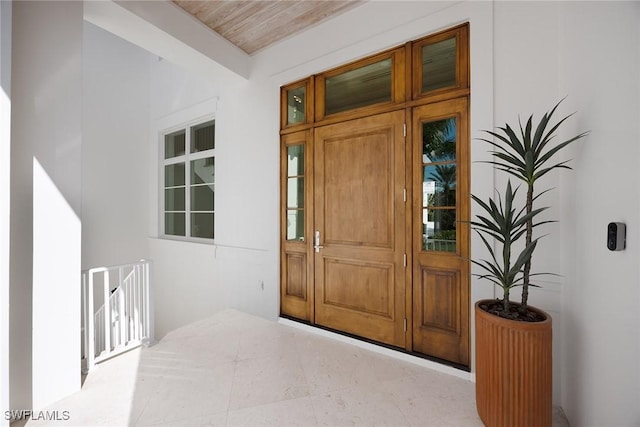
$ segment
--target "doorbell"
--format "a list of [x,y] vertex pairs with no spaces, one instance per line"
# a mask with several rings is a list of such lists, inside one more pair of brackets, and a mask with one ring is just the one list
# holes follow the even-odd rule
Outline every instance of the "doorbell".
[[616,222],[612,222],[608,224],[607,231],[607,248],[612,251],[620,251],[625,249],[626,241],[626,226],[624,223]]

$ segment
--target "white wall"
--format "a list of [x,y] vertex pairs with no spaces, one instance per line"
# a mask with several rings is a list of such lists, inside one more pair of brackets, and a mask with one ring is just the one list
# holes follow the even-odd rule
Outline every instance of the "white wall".
[[[562,186],[564,249],[567,268],[563,304],[564,328],[560,332],[563,342],[562,376],[563,384],[562,405],[572,425],[587,426],[623,426],[640,425],[640,315],[638,308],[640,297],[639,257],[640,253],[640,143],[640,3],[636,2],[564,3],[559,10],[559,41],[558,70],[561,91],[569,95],[567,110],[578,112],[566,134],[586,129],[591,131],[589,137],[573,150],[575,172],[563,176]],[[627,223],[627,250],[620,252],[607,251],[605,237],[607,224],[613,220]]]
[[85,21],[83,35],[83,120],[82,181],[82,269],[133,262],[148,257],[148,244],[147,240],[149,195],[147,190],[150,162],[147,143],[149,136],[150,104],[150,63],[152,54]]
[[[155,159],[156,165],[150,169],[150,188],[151,200],[149,213],[150,257],[154,262],[154,301],[157,339],[177,327],[211,315],[224,308],[233,307],[266,317],[276,318],[278,305],[265,304],[261,295],[268,294],[270,302],[277,298],[277,283],[273,278],[278,259],[268,258],[267,245],[273,246],[274,242],[265,243],[259,227],[267,226],[262,218],[260,201],[255,198],[261,194],[260,154],[251,140],[241,142],[225,137],[225,129],[230,127],[239,132],[237,126],[246,127],[247,123],[226,113],[225,99],[219,99],[220,87],[225,85],[225,80],[216,78],[205,79],[166,60],[152,59],[151,94],[152,115],[149,145],[150,158]],[[216,232],[215,245],[158,239],[158,168],[160,133],[164,130],[210,114],[216,115]],[[239,94],[234,91],[230,97],[234,98]]]
[[[10,398],[9,387],[9,318],[9,301],[10,295],[9,291],[10,227],[10,168],[11,92],[11,36],[12,2],[0,2],[0,412],[4,413],[9,407]],[[8,426],[8,422],[3,416],[0,420],[0,426]]]
[[[564,408],[572,425],[589,426],[609,425],[616,426],[637,425],[640,421],[640,368],[640,319],[636,307],[640,299],[637,259],[638,222],[640,211],[637,187],[640,155],[638,151],[640,106],[638,28],[639,3],[593,2],[496,2],[495,10],[495,124],[516,123],[519,113],[524,121],[534,112],[536,120],[557,101],[568,96],[559,109],[558,117],[577,112],[561,129],[559,137],[567,138],[589,129],[591,134],[569,150],[563,158],[572,159],[573,171],[562,171],[541,183],[540,188],[556,188],[541,200],[541,204],[553,206],[544,216],[561,221],[545,227],[540,233],[552,233],[542,240],[536,251],[533,269],[562,274],[545,280],[542,289],[531,290],[530,302],[550,312],[554,321],[554,401]],[[606,224],[611,221],[626,221],[629,232],[626,252],[610,253],[605,246]]]
[[[79,337],[80,333],[80,278],[81,140],[81,108],[82,2],[14,2],[13,7],[13,41],[12,74],[21,78],[12,80],[11,225],[11,248],[10,367],[11,405],[13,409],[36,409],[80,389]],[[33,209],[41,207],[39,211],[34,216]]]
[[[168,129],[204,116],[215,114],[217,106],[217,88],[213,81],[204,79],[160,57],[155,57],[150,60],[151,73],[150,77],[151,119],[149,123],[148,153],[152,163],[149,172],[149,186],[150,202],[148,206],[150,259],[154,261],[154,273],[152,279],[156,338],[160,338],[172,329],[211,315],[225,307],[222,297],[222,287],[217,279],[218,271],[216,260],[217,248],[212,245],[173,241],[158,239],[159,227],[159,172],[160,147],[162,143],[161,132]],[[215,166],[220,164],[218,158]],[[219,148],[219,140],[215,145]]]

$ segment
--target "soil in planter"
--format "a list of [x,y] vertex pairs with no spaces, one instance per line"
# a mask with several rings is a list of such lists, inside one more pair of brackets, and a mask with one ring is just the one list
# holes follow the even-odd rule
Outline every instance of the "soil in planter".
[[520,304],[511,302],[508,312],[503,310],[503,304],[502,300],[496,300],[486,303],[480,304],[479,306],[482,310],[494,315],[504,318],[517,321],[534,322],[540,322],[545,320],[545,317],[537,312],[528,309],[522,310]]

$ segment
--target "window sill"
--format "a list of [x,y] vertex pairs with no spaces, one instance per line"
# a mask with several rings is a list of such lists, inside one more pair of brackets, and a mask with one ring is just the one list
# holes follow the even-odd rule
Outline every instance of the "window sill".
[[198,238],[188,237],[175,236],[171,235],[161,235],[155,238],[158,240],[165,240],[178,242],[189,243],[202,244],[210,246],[216,246],[215,239]]

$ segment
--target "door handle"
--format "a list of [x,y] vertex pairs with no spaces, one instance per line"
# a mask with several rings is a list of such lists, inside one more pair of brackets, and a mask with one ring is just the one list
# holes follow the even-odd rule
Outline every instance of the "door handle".
[[323,247],[324,246],[320,245],[320,233],[319,231],[315,231],[314,249],[316,253],[319,253],[320,251]]

